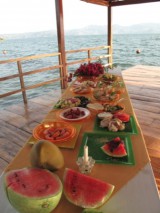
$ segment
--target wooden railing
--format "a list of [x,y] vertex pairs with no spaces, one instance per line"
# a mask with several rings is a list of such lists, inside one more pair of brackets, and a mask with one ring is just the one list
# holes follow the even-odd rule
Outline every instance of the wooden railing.
[[[68,66],[76,64],[80,64],[86,62],[88,62],[89,64],[89,62],[101,59],[112,57],[112,56],[108,54],[96,56],[92,56],[92,52],[98,50],[109,50],[110,46],[99,46],[97,47],[89,48],[85,48],[76,50],[72,50],[66,51],[66,57],[69,54],[73,54],[83,52],[87,52],[88,56],[87,58],[70,62],[66,63],[67,67]],[[112,64],[107,63],[106,62],[104,66],[108,66]]]
[[[60,52],[54,53],[37,55],[18,58],[1,61],[0,60],[0,65],[4,64],[17,63],[18,73],[0,78],[0,81],[3,82],[12,79],[19,78],[21,88],[16,90],[5,93],[0,95],[0,98],[2,98],[15,94],[22,92],[23,99],[24,103],[27,103],[27,98],[26,91],[32,89],[45,85],[53,83],[59,81],[61,82],[61,88],[64,89],[64,85],[66,85],[67,77],[68,76],[64,76],[63,70],[63,66],[64,66],[68,67],[76,64],[80,64],[86,62],[88,63],[99,59],[107,59],[112,56],[108,54],[104,54],[97,56],[92,56],[92,52],[98,50],[108,50],[105,52],[110,52],[108,51],[110,47],[111,46],[98,46],[100,47],[86,48],[85,48],[77,50],[72,50],[66,51],[66,64],[62,64],[61,54]],[[43,68],[25,72],[23,72],[22,65],[23,61],[40,59],[41,58],[51,57],[55,57],[57,56],[58,57],[58,61],[59,61],[58,65],[51,66],[47,67],[43,67]],[[25,86],[24,76],[32,75],[33,74],[45,72],[51,70],[56,70],[54,69],[59,69],[59,78],[55,78],[51,80],[39,83],[29,86]],[[68,62],[67,56],[70,54],[75,54],[81,52],[85,52],[87,53],[87,57],[83,59],[70,61]],[[112,65],[105,62],[104,66],[107,66]]]

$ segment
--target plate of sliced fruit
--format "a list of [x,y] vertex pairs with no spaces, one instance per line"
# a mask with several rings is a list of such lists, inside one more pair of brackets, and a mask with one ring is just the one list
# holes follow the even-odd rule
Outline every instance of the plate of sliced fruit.
[[33,136],[37,139],[42,140],[48,140],[55,143],[69,140],[74,137],[76,133],[76,129],[70,124],[66,122],[56,121],[45,121],[45,122],[40,124],[34,128],[33,132]]
[[83,119],[89,116],[90,115],[90,111],[88,109],[80,107],[71,107],[73,108],[66,109],[61,111],[59,115],[60,117],[61,118],[68,121],[78,121]]
[[132,143],[130,136],[126,134],[121,135],[117,134],[112,135],[110,134],[94,132],[85,132],[83,136],[81,146],[79,152],[78,157],[82,157],[84,154],[84,146],[87,145],[88,147],[88,155],[92,157],[96,162],[97,163],[115,164],[134,165],[135,161],[133,152]]

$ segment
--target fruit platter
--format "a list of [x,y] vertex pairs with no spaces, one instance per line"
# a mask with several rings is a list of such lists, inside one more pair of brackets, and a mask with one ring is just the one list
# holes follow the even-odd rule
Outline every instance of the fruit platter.
[[43,140],[48,140],[55,143],[58,142],[66,141],[74,137],[76,133],[76,130],[72,125],[65,122],[55,121],[49,121],[42,123],[35,127],[33,131],[33,135],[36,139]]
[[88,146],[89,154],[94,160],[95,158],[96,163],[119,164],[130,165],[134,165],[135,163],[132,146],[131,140],[129,135],[124,134],[119,136],[118,134],[113,136],[114,135],[104,133],[100,133],[96,132],[97,133],[92,133],[88,132],[83,135],[82,144],[80,148],[78,156],[80,157],[83,156],[83,150],[85,145],[87,145]]
[[80,107],[74,107],[72,108],[66,109],[60,112],[60,116],[59,114],[60,118],[61,118],[68,121],[78,121],[83,119],[89,116],[90,115],[90,111],[84,108]]

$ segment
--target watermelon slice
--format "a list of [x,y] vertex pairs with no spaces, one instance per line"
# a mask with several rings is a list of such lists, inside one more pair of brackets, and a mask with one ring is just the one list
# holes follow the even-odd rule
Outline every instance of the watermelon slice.
[[94,178],[78,172],[68,168],[65,170],[64,177],[64,193],[67,199],[72,203],[78,206],[85,208],[96,208],[102,205],[108,200],[112,193],[114,189],[114,186],[110,184]]
[[101,148],[103,152],[110,156],[115,157],[122,157],[127,156],[127,154],[125,146],[123,141],[118,137],[117,137],[112,140],[108,142],[104,145]]
[[49,213],[57,206],[60,200],[62,192],[62,184],[60,180],[57,175],[54,174],[47,170],[34,168],[23,168],[25,169],[20,169],[11,171],[6,173],[4,177],[4,182],[6,194],[10,203],[18,212],[23,213],[39,213],[37,212]]

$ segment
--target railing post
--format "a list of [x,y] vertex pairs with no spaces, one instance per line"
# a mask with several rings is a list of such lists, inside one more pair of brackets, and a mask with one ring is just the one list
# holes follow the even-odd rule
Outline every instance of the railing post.
[[67,77],[68,73],[67,72],[66,61],[65,46],[64,31],[63,14],[63,1],[61,0],[55,0],[56,14],[57,28],[57,32],[58,44],[59,52],[61,53],[61,57],[63,66],[63,72],[60,74],[62,74],[61,79],[62,77],[61,84],[61,88],[64,89],[67,87]]
[[110,56],[108,59],[108,65],[109,63],[112,67],[113,60],[112,62],[112,7],[110,6],[108,6],[108,47],[109,45],[108,53]]
[[22,68],[21,63],[20,61],[17,61],[17,65],[19,74],[20,83],[22,92],[23,100],[26,105],[27,102],[27,98],[26,94],[24,81],[23,76]]
[[90,58],[91,60],[91,50],[88,50],[88,63],[92,62],[91,61]]

